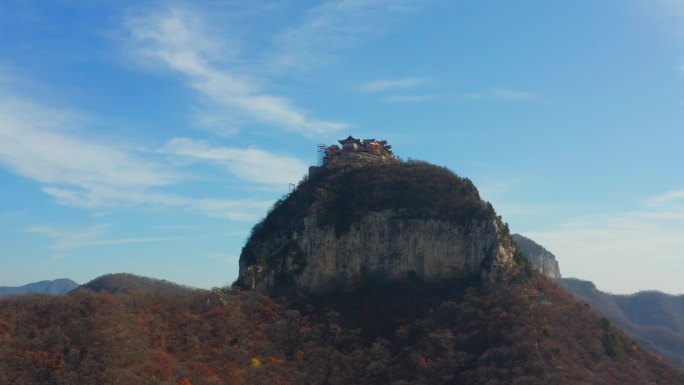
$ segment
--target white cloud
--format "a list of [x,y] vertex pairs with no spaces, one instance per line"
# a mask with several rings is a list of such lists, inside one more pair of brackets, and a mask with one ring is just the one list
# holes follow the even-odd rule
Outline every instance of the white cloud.
[[55,198],[57,202],[64,205],[92,209],[97,209],[107,207],[122,206],[134,206],[146,204],[155,206],[168,207],[172,207],[179,206],[179,198],[169,195],[157,193],[145,190],[139,191],[127,190],[119,188],[109,188],[105,186],[99,186],[91,189],[85,190],[78,189],[70,186],[64,187],[43,187],[41,191]]
[[[677,39],[681,39],[684,34],[684,1],[680,0],[641,0],[643,16],[651,16],[657,28],[665,30],[667,34],[672,35]],[[684,66],[680,63],[677,69],[679,72],[684,73]]]
[[280,49],[274,60],[275,64],[282,67],[299,69],[317,66],[338,56],[340,51],[364,43],[390,31],[396,23],[400,21],[403,16],[412,14],[418,11],[429,0],[329,0],[311,9],[300,24],[288,30],[276,39],[276,44]]
[[628,212],[606,214],[583,218],[561,224],[545,231],[532,232],[527,235],[557,255],[563,276],[572,276],[592,280],[602,289],[616,292],[625,293],[648,289],[656,289],[672,293],[684,293],[681,277],[684,272],[684,236],[684,194],[680,191],[660,195],[649,199],[641,209]]
[[52,249],[77,249],[92,242],[106,232],[111,226],[111,224],[100,224],[90,227],[76,230],[50,225],[35,225],[25,228],[24,231],[35,234],[43,235],[55,240]]
[[[77,114],[56,110],[6,97],[0,97],[0,165],[23,177],[31,179],[41,184],[42,191],[56,199],[59,204],[90,209],[145,205],[156,207],[189,210],[213,217],[237,220],[256,220],[268,207],[271,202],[251,199],[219,200],[185,197],[163,192],[185,180],[179,172],[156,159],[150,159],[151,154],[142,154],[123,144],[118,144],[109,140],[85,137],[78,128],[81,123]],[[231,149],[232,153],[219,150],[217,154],[225,158],[215,160],[222,162],[239,178],[265,183],[275,183],[301,169],[302,163],[293,158],[278,157],[261,150],[249,149]],[[175,142],[179,151],[181,142]],[[255,175],[262,170],[264,175]],[[300,172],[295,180],[302,176]],[[203,149],[196,146],[195,150]]]
[[[268,94],[259,89],[249,77],[236,74],[216,64],[229,62],[238,54],[234,50],[224,57],[218,40],[208,33],[203,19],[197,14],[186,9],[172,8],[166,12],[128,18],[126,25],[129,36],[127,48],[133,56],[140,60],[163,64],[171,70],[181,74],[187,78],[192,88],[215,106],[230,110],[235,119],[263,123],[307,135],[338,131],[347,127],[345,123],[313,119],[304,111],[296,107],[286,98]],[[201,119],[215,126],[225,120],[225,115],[214,119],[205,115]],[[218,127],[217,132],[235,132],[235,122],[231,119],[228,129]]]
[[463,94],[460,96],[467,99],[476,99],[497,100],[517,102],[536,100],[538,97],[536,94],[530,91],[514,90],[506,88],[495,88],[487,91]]
[[242,179],[258,183],[273,184],[284,184],[293,183],[301,179],[308,168],[306,164],[293,157],[276,155],[256,148],[210,147],[206,142],[185,138],[175,138],[168,141],[160,152],[218,164],[224,167],[231,173]]
[[684,189],[682,190],[676,190],[670,191],[650,198],[645,202],[651,206],[658,205],[676,202],[679,200],[684,200]]
[[47,185],[70,185],[86,191],[91,191],[102,188],[130,189],[134,190],[173,184],[179,179],[177,175],[152,161],[144,159],[122,145],[117,145],[101,140],[79,136],[74,128],[79,124],[76,115],[22,102],[5,97],[0,97],[0,163],[15,173]]
[[389,103],[418,103],[423,102],[429,99],[430,97],[426,95],[392,95],[394,96],[389,96],[384,100]]
[[[27,227],[24,231],[35,234],[43,235],[55,240],[51,247],[52,249],[61,251],[81,249],[87,247],[128,244],[175,241],[195,238],[197,237],[146,237],[108,238],[103,237],[112,226],[109,224],[100,224],[79,229],[72,229],[64,227],[49,225],[36,225]],[[56,259],[64,259],[66,254],[60,253]]]
[[514,90],[499,88],[491,91],[491,96],[496,99],[511,101],[525,101],[535,99],[535,94],[531,92],[525,91]]
[[259,200],[228,200],[206,199],[190,200],[186,202],[184,206],[214,218],[236,220],[241,221],[252,222],[260,218],[266,214],[268,208],[272,205],[273,201]]
[[227,254],[217,253],[216,254],[212,254],[208,257],[209,259],[221,262],[227,263],[233,265],[238,266],[239,262],[239,256]]
[[360,91],[366,93],[375,93],[389,90],[404,89],[411,89],[426,85],[429,81],[424,78],[412,77],[407,78],[386,80],[378,80],[366,83],[359,87]]
[[[680,0],[657,0],[654,4],[659,4],[661,9],[665,11],[665,16],[669,18],[673,18],[681,20],[684,16],[684,1]],[[654,1],[649,1],[645,3],[649,11],[653,9]]]
[[272,202],[268,200],[242,199],[212,199],[192,198],[176,195],[151,191],[133,191],[114,189],[100,189],[88,191],[82,191],[71,188],[59,188],[45,187],[42,191],[52,196],[60,203],[66,205],[91,209],[121,205],[136,206],[143,205],[165,209],[178,209],[196,212],[215,218],[242,221],[253,221],[258,219],[264,214]]

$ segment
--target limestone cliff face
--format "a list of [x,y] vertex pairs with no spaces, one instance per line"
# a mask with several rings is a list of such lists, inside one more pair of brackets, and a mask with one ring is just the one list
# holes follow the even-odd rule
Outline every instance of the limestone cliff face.
[[[421,163],[415,167],[405,164],[364,166],[357,168],[327,170],[318,179],[304,182],[292,195],[281,201],[261,224],[256,226],[241,255],[239,282],[245,287],[273,294],[324,291],[335,288],[352,289],[368,279],[403,279],[410,276],[431,280],[465,277],[495,277],[512,264],[516,249],[507,229],[488,204],[480,200],[476,190],[469,181],[461,179],[443,169]],[[447,180],[435,179],[435,173]],[[398,183],[404,189],[395,189]]]
[[554,254],[550,252],[543,247],[532,240],[519,234],[513,234],[512,236],[519,248],[521,252],[530,262],[537,271],[552,279],[557,279],[561,277],[558,263]]
[[[502,234],[500,226],[495,220],[473,220],[464,225],[457,225],[447,221],[430,219],[404,219],[399,212],[386,211],[368,214],[352,225],[348,231],[339,237],[332,228],[322,228],[317,225],[315,218],[306,217],[302,232],[294,231],[289,237],[283,234],[277,242],[262,246],[262,254],[267,255],[267,249],[277,250],[279,241],[287,245],[282,248],[295,251],[287,254],[280,264],[254,275],[253,287],[259,291],[272,292],[275,288],[293,285],[304,291],[319,291],[335,288],[353,288],[367,278],[403,279],[412,274],[427,280],[434,280],[494,273],[498,266],[510,263],[515,249],[501,240]],[[293,277],[293,282],[287,282],[287,276]],[[290,273],[299,270],[298,274]]]

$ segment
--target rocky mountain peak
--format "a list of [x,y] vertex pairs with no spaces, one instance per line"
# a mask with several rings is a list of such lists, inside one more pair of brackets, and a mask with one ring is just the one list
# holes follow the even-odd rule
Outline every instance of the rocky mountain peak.
[[481,199],[477,190],[470,180],[459,177],[445,168],[418,161],[403,162],[394,159],[380,162],[330,162],[309,175],[292,193],[275,203],[267,217],[255,226],[241,254],[238,285],[271,294],[325,291],[331,289],[353,289],[368,279],[403,279],[410,277],[433,281],[455,278],[495,277],[512,266],[516,247],[509,234],[507,227],[496,214],[491,205]]

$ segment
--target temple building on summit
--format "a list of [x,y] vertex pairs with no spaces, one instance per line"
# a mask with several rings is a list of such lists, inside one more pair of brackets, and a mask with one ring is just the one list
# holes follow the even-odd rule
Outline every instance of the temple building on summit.
[[346,138],[338,141],[340,145],[332,145],[324,148],[321,155],[323,163],[338,158],[344,158],[375,157],[383,159],[392,157],[391,145],[386,140],[366,139],[361,140],[353,137],[351,135]]
[[309,177],[311,177],[320,171],[325,165],[332,164],[338,165],[349,164],[361,164],[371,162],[378,162],[393,161],[399,159],[392,153],[392,147],[386,140],[366,139],[357,139],[350,135],[345,139],[338,140],[339,144],[328,145],[322,144],[318,145],[318,161],[316,165],[309,167]]

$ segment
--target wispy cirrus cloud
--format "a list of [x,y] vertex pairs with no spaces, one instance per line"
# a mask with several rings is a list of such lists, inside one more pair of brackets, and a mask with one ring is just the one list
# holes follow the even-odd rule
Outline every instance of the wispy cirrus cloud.
[[433,98],[433,95],[419,94],[392,94],[398,91],[409,91],[416,92],[420,89],[430,85],[431,81],[427,78],[417,77],[405,77],[407,78],[387,79],[376,80],[364,83],[358,87],[359,92],[367,94],[383,94],[383,102],[394,104],[412,104],[421,103]]
[[[655,5],[656,5],[655,9],[659,12],[665,12],[661,14],[670,19],[673,19],[678,22],[684,22],[684,1],[680,0],[660,0],[644,2],[644,5],[648,7],[649,10],[653,10]],[[679,25],[677,31],[684,34],[684,25]]]
[[425,85],[429,83],[429,80],[425,78],[415,77],[407,77],[409,78],[377,80],[365,83],[359,87],[359,91],[366,93],[373,93],[400,89],[398,90],[414,89]]
[[489,94],[492,98],[501,100],[512,101],[527,101],[531,100],[536,99],[536,95],[532,92],[526,91],[514,90],[502,88],[498,88],[491,91]]
[[341,51],[367,42],[390,31],[401,21],[406,17],[419,11],[430,0],[329,0],[309,10],[301,23],[287,30],[275,39],[276,45],[279,49],[274,56],[274,64],[283,68],[306,69],[323,64],[338,57]]
[[[90,209],[98,209],[125,206],[149,206],[192,211],[213,217],[249,221],[257,219],[270,206],[270,201],[250,199],[223,200],[181,196],[167,191],[188,180],[183,172],[164,161],[163,156],[156,153],[139,151],[133,146],[106,138],[88,137],[81,128],[85,121],[76,113],[54,109],[2,95],[0,99],[0,165],[18,175],[35,181],[40,185],[43,192],[53,197],[59,204]],[[281,158],[262,150],[244,149],[234,149],[234,156],[263,156],[265,165],[282,162],[281,167],[276,169],[283,171],[291,167],[295,168],[299,165],[295,158]],[[258,177],[236,170],[231,174],[250,182],[273,184],[281,183],[281,176],[270,174]],[[234,161],[247,167],[258,165],[259,161],[255,159],[251,162],[235,159]]]
[[43,191],[56,199],[58,203],[69,206],[93,209],[110,208],[120,206],[145,206],[166,209],[183,210],[202,214],[214,218],[242,221],[253,221],[259,219],[273,202],[269,200],[247,199],[216,199],[188,197],[175,194],[148,190],[138,191],[132,191],[121,189],[98,188],[84,191],[66,187],[42,187]]
[[385,102],[390,103],[405,104],[418,103],[422,103],[432,98],[428,95],[393,95],[385,98]]
[[[684,1],[680,0],[640,0],[644,13],[647,15],[655,16],[657,26],[664,29],[676,39],[681,41],[684,36]],[[680,62],[674,67],[677,72],[684,74],[684,62]]]
[[218,164],[226,169],[231,173],[244,180],[260,183],[273,184],[286,184],[300,180],[308,168],[306,164],[293,157],[276,155],[257,148],[212,147],[203,141],[186,138],[174,138],[167,142],[160,152],[190,159]]
[[[263,91],[249,76],[231,71],[229,63],[239,55],[238,50],[232,50],[226,55],[222,49],[220,41],[207,32],[205,21],[199,14],[186,8],[173,7],[163,11],[128,17],[125,26],[128,38],[125,44],[127,53],[139,61],[146,62],[161,63],[169,69],[184,76],[191,87],[209,103],[211,108],[227,109],[230,114],[213,118],[205,113],[201,120],[212,123],[218,132],[235,133],[235,123],[261,123],[306,135],[310,135],[337,131],[347,127],[347,123],[314,119],[309,117],[307,112],[295,106],[291,100]],[[227,127],[220,128],[226,120],[231,123]]]
[[674,190],[670,191],[651,197],[645,201],[645,204],[650,207],[658,207],[664,205],[680,204],[684,209],[684,188],[679,190]]
[[0,84],[10,82],[12,79],[9,75],[7,70],[0,62]]
[[186,207],[190,210],[200,212],[208,216],[221,219],[226,219],[249,222],[253,222],[262,217],[273,203],[273,201],[269,200],[244,199],[240,200],[204,199],[194,199],[183,202],[182,207]]
[[534,92],[522,90],[517,90],[505,88],[495,88],[486,91],[480,92],[460,94],[460,96],[467,99],[497,100],[515,102],[520,102],[536,100],[538,99],[538,95]]
[[61,226],[49,225],[33,225],[24,229],[24,232],[42,235],[54,240],[51,249],[77,249],[86,246],[102,236],[111,226],[111,224],[97,224],[99,225],[90,226],[86,228],[76,229],[67,229]]
[[[594,281],[601,288],[624,293],[628,293],[646,289],[655,289],[673,293],[681,287],[681,262],[684,252],[684,189],[659,195],[646,200],[642,206],[633,211],[609,213],[571,220],[544,231],[533,232],[526,234],[556,254],[565,276],[574,276]],[[649,287],[654,277],[658,277],[659,287]]]
[[168,236],[162,237],[138,237],[110,238],[106,237],[107,231],[112,228],[112,224],[100,224],[82,228],[69,228],[64,226],[46,225],[35,225],[25,228],[24,231],[29,233],[43,235],[53,240],[53,244],[49,248],[60,251],[73,250],[90,247],[116,245],[146,243],[163,242],[174,241],[197,238],[193,237]]
[[0,164],[18,174],[35,180],[46,185],[69,185],[85,190],[92,190],[97,187],[122,188],[136,190],[173,184],[181,177],[173,171],[165,168],[157,162],[150,160],[123,144],[114,144],[104,139],[88,138],[76,129],[81,123],[78,114],[44,107],[39,105],[21,101],[5,96],[0,96]]

